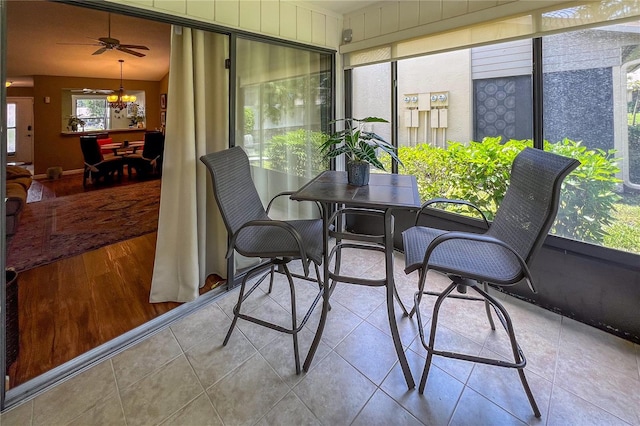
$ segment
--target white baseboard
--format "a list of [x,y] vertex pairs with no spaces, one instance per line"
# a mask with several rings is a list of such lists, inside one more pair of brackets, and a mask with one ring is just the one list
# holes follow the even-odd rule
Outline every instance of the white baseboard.
[[[71,170],[63,171],[62,175],[67,175],[82,174],[84,171],[84,169],[75,169]],[[33,176],[34,179],[46,179],[48,178],[47,174],[38,174]]]

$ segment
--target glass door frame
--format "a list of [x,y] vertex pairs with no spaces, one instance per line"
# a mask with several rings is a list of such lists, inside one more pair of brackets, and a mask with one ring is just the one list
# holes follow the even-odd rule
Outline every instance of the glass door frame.
[[[5,381],[1,379],[0,390],[0,410],[4,410],[31,398],[83,370],[103,361],[119,350],[137,343],[170,323],[190,314],[219,296],[222,292],[211,292],[192,302],[181,306],[97,348],[93,349],[54,369],[10,390],[6,390]],[[336,88],[335,69],[336,65],[335,50],[325,49],[294,42],[290,42],[267,36],[260,36],[240,30],[234,30],[216,25],[119,3],[105,2],[87,2],[80,0],[59,0],[61,3],[91,9],[133,16],[142,19],[159,21],[174,25],[187,27],[221,34],[229,37],[229,54],[228,67],[230,71],[229,101],[230,113],[236,105],[235,94],[235,65],[234,61],[236,37],[240,36],[291,47],[299,47],[307,50],[323,52],[329,54],[331,61],[332,86],[331,91],[331,115],[335,118]],[[3,378],[6,374],[5,359],[6,342],[5,337],[6,276],[0,283],[0,361]],[[8,0],[0,0],[0,79],[3,83],[6,79],[6,4]],[[6,205],[2,203],[0,210],[2,224],[0,228],[0,264],[6,268]],[[5,173],[7,153],[5,127],[0,125],[0,173]],[[229,124],[230,146],[235,146],[235,114],[229,113]],[[6,90],[1,90],[0,95],[0,119],[6,123]],[[5,179],[0,179],[0,191],[6,194]]]

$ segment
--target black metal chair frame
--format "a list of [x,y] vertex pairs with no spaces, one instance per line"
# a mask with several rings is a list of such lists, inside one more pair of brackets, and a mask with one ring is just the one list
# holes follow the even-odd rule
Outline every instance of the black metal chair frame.
[[[533,284],[533,280],[528,266],[542,244],[556,216],[561,185],[565,177],[580,164],[577,160],[562,157],[527,147],[516,159],[512,167],[512,173],[518,169],[519,157],[527,157],[528,162],[545,161],[541,156],[552,156],[561,159],[555,167],[547,212],[535,239],[529,247],[525,256],[507,243],[489,234],[479,234],[464,232],[451,232],[441,231],[427,246],[422,263],[418,268],[419,280],[418,290],[414,297],[414,306],[409,315],[416,314],[421,342],[427,353],[425,364],[418,391],[423,394],[432,360],[434,355],[497,366],[517,369],[522,384],[535,416],[540,417],[541,415],[525,376],[524,371],[527,362],[524,353],[517,342],[512,322],[507,311],[501,303],[489,293],[488,283],[499,286],[510,286],[525,279],[532,292],[538,293]],[[439,311],[447,297],[484,302],[486,313],[491,329],[496,330],[491,313],[491,307],[509,336],[514,362],[435,349],[435,340]],[[440,244],[454,240],[467,240],[489,245],[496,245],[509,251],[519,265],[520,273],[506,282],[487,276],[468,274],[464,277],[452,267],[449,271],[441,265],[433,266],[430,262],[433,252]],[[442,292],[425,291],[426,276],[430,269],[445,273],[453,282]],[[425,202],[417,213],[414,228],[418,228],[419,219],[425,210],[438,203],[449,203],[468,206],[479,212],[488,231],[491,229],[488,220],[478,207],[466,201],[437,198]],[[425,337],[424,327],[419,308],[423,295],[436,296],[437,298],[434,305],[428,342]],[[479,297],[465,295],[468,289],[472,289]],[[409,273],[416,269],[407,265],[405,272]],[[406,249],[408,245],[407,236],[403,233]],[[495,220],[505,220],[497,215]],[[455,290],[462,294],[451,294]],[[503,202],[511,189],[511,184]]]
[[[235,241],[241,229],[252,226],[276,226],[290,231],[300,246],[300,257],[271,257],[268,262],[262,262],[246,272],[242,281],[237,304],[233,308],[234,317],[231,325],[223,342],[223,346],[227,345],[237,322],[238,318],[281,332],[292,335],[293,340],[296,374],[301,372],[298,341],[297,334],[306,324],[316,306],[323,296],[323,288],[318,265],[314,262],[302,260],[304,275],[297,274],[290,271],[288,264],[295,259],[308,259],[302,242],[302,238],[294,228],[284,222],[270,220],[266,221],[253,221],[246,224],[232,236],[226,258],[230,258],[235,247]],[[275,273],[281,273],[287,277],[290,291],[291,311],[291,329],[240,312],[242,304],[260,285],[266,277],[270,277],[268,293],[272,291]],[[297,322],[297,315],[295,291],[295,284],[292,278],[296,278],[317,283],[319,287],[319,291],[299,324]],[[249,290],[245,292],[247,281],[266,267],[270,270],[263,274]],[[267,215],[273,203],[279,196],[290,196],[294,192],[281,192],[271,199],[266,210]],[[309,263],[313,263],[315,269],[316,279],[309,278]]]
[[[298,334],[307,323],[314,309],[323,296],[323,286],[319,270],[320,261],[313,260],[308,254],[303,241],[303,237],[291,221],[272,220],[267,216],[275,200],[283,196],[290,196],[294,192],[282,192],[274,196],[269,202],[262,218],[247,221],[234,231],[226,216],[217,190],[216,171],[210,159],[221,153],[213,153],[201,157],[201,161],[206,165],[210,172],[214,188],[214,195],[222,213],[223,219],[229,233],[229,241],[226,259],[230,258],[235,251],[247,257],[257,257],[270,260],[261,262],[247,271],[242,280],[238,300],[233,309],[234,317],[223,342],[226,347],[239,318],[277,331],[292,335],[293,341],[296,374],[300,374],[301,368],[299,352]],[[241,312],[243,303],[265,280],[267,276],[270,276],[268,294],[272,291],[275,273],[280,273],[286,276],[289,285],[291,301],[291,327],[289,328]],[[238,246],[237,240],[241,232],[252,227],[275,227],[284,230],[295,240],[297,248],[297,255],[283,249],[269,252],[265,251],[260,253],[248,253]],[[294,278],[317,283],[319,291],[302,319],[298,324]],[[301,260],[303,269],[304,275],[291,272],[288,265],[292,260]],[[244,164],[238,167],[249,167],[248,158],[239,146],[224,151],[234,151],[238,156],[240,151]],[[248,290],[246,290],[247,281],[267,269]],[[309,277],[309,263],[313,263],[316,277]],[[323,241],[321,232],[317,236],[318,242]],[[250,173],[246,173],[247,178],[251,179]],[[321,224],[321,219],[316,220]]]

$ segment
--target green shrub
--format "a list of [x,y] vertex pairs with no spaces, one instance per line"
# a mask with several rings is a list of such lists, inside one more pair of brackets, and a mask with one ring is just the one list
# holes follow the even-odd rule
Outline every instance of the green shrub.
[[545,142],[545,149],[552,152],[579,160],[581,165],[565,179],[558,215],[552,231],[559,236],[574,238],[587,242],[602,243],[606,234],[606,228],[613,223],[615,204],[622,198],[614,191],[621,180],[616,178],[616,174],[620,171],[616,164],[613,150],[606,152],[600,149],[592,150],[572,140],[564,139],[563,141],[553,144]]
[[500,138],[486,138],[481,142],[471,142],[467,145],[455,142],[450,144],[448,150],[452,158],[454,166],[448,175],[452,182],[452,189],[448,198],[464,199],[471,202],[477,206],[484,212],[488,219],[492,220],[497,209],[504,196],[508,185],[511,165],[516,155],[529,144],[522,141],[511,140],[504,144],[500,144]]
[[[415,147],[399,147],[399,154],[405,166],[400,172],[416,176],[420,195],[423,200],[440,197],[467,200],[479,207],[490,221],[493,217],[504,195],[508,182],[511,164],[516,155],[526,146],[530,146],[531,142],[511,140],[504,144],[500,144],[500,138],[486,138],[481,142],[471,142],[467,145],[451,141],[448,150],[421,143]],[[463,206],[442,205],[446,210],[460,213],[477,215],[476,211]],[[390,161],[387,157],[383,161]]]
[[316,132],[302,129],[301,129],[274,136],[268,143],[267,154],[269,158],[270,169],[277,170],[292,175],[311,178],[315,176],[320,172],[328,169],[328,162],[324,161],[320,153],[320,146],[327,140],[328,136],[321,132]]
[[249,107],[245,106],[244,109],[244,133],[245,135],[250,134],[253,132],[255,121],[255,115],[253,110]]
[[[511,140],[500,144],[500,138],[486,138],[481,142],[472,141],[468,144],[452,142],[446,150],[424,144],[413,147],[399,147],[399,155],[406,167],[400,173],[416,175],[420,195],[423,200],[439,197],[468,200],[475,204],[492,220],[508,186],[511,165],[516,155],[527,146],[532,146],[531,140]],[[556,143],[545,142],[545,150],[578,159],[582,164],[564,180],[559,212],[551,232],[561,236],[596,243],[602,243],[609,227],[613,221],[614,205],[621,197],[614,191],[620,182],[616,175],[619,171],[612,151],[591,150],[574,141],[566,139]],[[471,214],[459,207],[450,207],[446,209],[465,214]]]
[[640,194],[625,194],[622,200],[616,204],[616,215],[614,223],[610,226],[606,228],[607,234],[604,239],[604,246],[635,253],[640,254]]
[[[399,157],[405,166],[399,172],[403,174],[414,175],[417,179],[419,194],[425,199],[425,194],[448,194],[450,189],[449,186],[451,182],[448,178],[449,171],[452,167],[449,154],[445,150],[433,147],[427,144],[422,144],[415,147],[400,147],[398,151]],[[391,170],[391,162],[389,156],[383,156],[381,160],[385,166],[385,170]]]

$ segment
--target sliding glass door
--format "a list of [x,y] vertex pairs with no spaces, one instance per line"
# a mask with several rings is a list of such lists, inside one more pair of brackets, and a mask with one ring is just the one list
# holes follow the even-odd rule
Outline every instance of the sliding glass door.
[[[328,133],[332,112],[333,75],[332,70],[332,54],[250,39],[238,38],[236,53],[236,143],[246,150],[252,166],[254,181],[265,205],[275,194],[284,191],[295,190],[329,166],[319,158],[319,145]],[[300,217],[308,212],[299,209],[298,203],[282,203],[274,206],[273,216]]]

